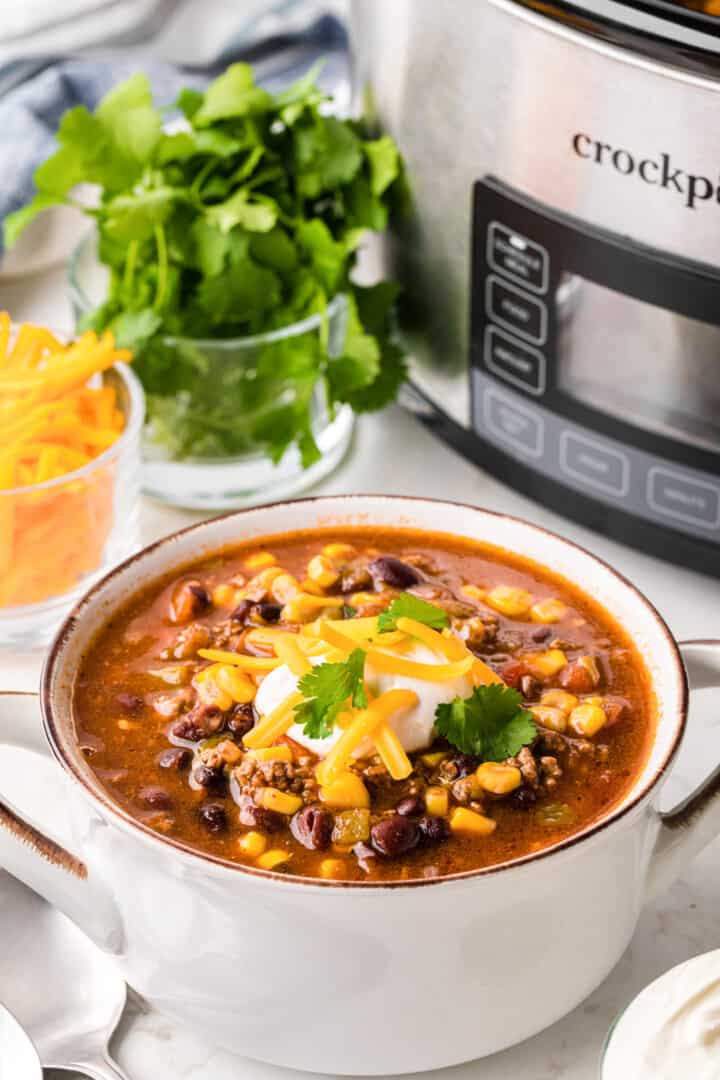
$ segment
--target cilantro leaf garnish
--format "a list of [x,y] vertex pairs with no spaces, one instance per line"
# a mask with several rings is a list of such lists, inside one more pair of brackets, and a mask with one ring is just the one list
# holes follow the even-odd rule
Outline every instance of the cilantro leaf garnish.
[[378,618],[378,627],[381,632],[395,630],[397,625],[397,619],[402,617],[411,618],[433,629],[440,630],[450,625],[447,612],[441,608],[409,593],[401,593]]
[[331,734],[336,717],[350,699],[353,706],[359,708],[367,708],[367,699],[364,686],[364,672],[366,653],[361,649],[355,649],[344,662],[319,664],[299,680],[298,688],[306,699],[295,708],[297,723],[302,724],[306,735],[312,738],[326,738]]
[[[366,288],[354,281],[354,269],[366,231],[382,231],[410,205],[402,155],[389,135],[369,139],[361,121],[340,118],[327,108],[328,96],[317,86],[318,64],[279,94],[257,86],[251,66],[236,62],[201,91],[184,89],[173,106],[185,116],[184,129],[170,134],[165,129],[165,110],[154,103],[149,78],[139,73],[114,88],[92,112],[80,105],[67,111],[58,126],[56,152],[35,171],[35,198],[4,220],[4,236],[9,248],[36,215],[57,204],[73,203],[75,185],[85,182],[99,187],[99,199],[88,210],[96,226],[98,257],[110,273],[104,303],[83,317],[82,329],[112,330],[119,347],[130,348],[146,395],[149,438],[156,449],[175,458],[226,458],[261,452],[278,462],[290,445],[296,447],[306,468],[320,457],[310,417],[320,388],[330,407],[344,402],[357,412],[370,412],[392,402],[407,374],[405,354],[397,340],[395,318],[396,286],[386,281]],[[200,339],[227,341],[277,330],[312,316],[322,316],[321,331],[285,337],[257,352],[249,376],[240,352],[219,363]],[[329,302],[342,295],[345,302],[333,321],[327,314]]]
[[532,742],[536,735],[536,727],[531,713],[522,707],[522,698],[516,690],[497,684],[476,686],[471,696],[465,700],[457,696],[452,702],[438,705],[435,715],[435,725],[437,732],[464,753],[479,757],[487,761],[502,761],[517,754],[524,746]]

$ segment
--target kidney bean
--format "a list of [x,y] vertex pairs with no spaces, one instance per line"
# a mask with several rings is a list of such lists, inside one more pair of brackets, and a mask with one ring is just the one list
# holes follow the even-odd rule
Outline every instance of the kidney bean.
[[581,664],[574,660],[561,670],[558,677],[558,682],[563,689],[574,694],[579,694],[590,693],[595,687],[595,683],[590,672]]
[[448,839],[451,834],[450,825],[446,818],[437,816],[424,816],[419,820],[418,825],[420,832],[420,844],[423,846],[432,846]]
[[242,600],[238,606],[233,611],[230,616],[230,620],[234,623],[244,624],[249,616],[253,606],[253,602],[247,598]]
[[254,725],[255,720],[253,708],[251,704],[235,704],[229,719],[227,719],[226,726],[229,731],[241,738],[249,732]]
[[201,765],[193,772],[193,778],[201,787],[218,794],[222,792],[225,786],[225,776],[222,768],[211,768],[205,765]]
[[285,818],[277,812],[255,805],[250,798],[244,798],[241,803],[238,817],[241,824],[247,827],[258,829],[268,832],[276,832],[282,830],[285,825]]
[[255,609],[262,620],[267,623],[277,623],[280,619],[282,611],[282,606],[271,602],[264,601],[255,605]]
[[398,814],[395,814],[382,819],[371,828],[371,841],[373,848],[381,854],[390,857],[395,857],[403,854],[413,849],[418,843],[420,836],[420,832],[417,824],[409,818]]
[[199,581],[193,580],[180,583],[175,589],[171,598],[169,614],[170,621],[176,624],[187,622],[196,617],[210,606],[210,596],[204,586]]
[[199,810],[199,815],[200,819],[207,829],[212,833],[218,833],[224,831],[227,826],[227,814],[225,808],[222,803],[214,802],[203,804]]
[[154,809],[166,809],[170,807],[171,801],[169,794],[164,788],[156,786],[149,786],[141,789],[138,794],[139,799]]
[[397,813],[403,816],[420,816],[424,810],[424,801],[417,795],[411,795],[402,799],[395,807]]
[[526,662],[521,660],[511,660],[502,667],[500,674],[503,680],[507,685],[519,690],[522,678],[530,673]]
[[173,748],[164,751],[158,756],[157,761],[160,768],[167,769],[172,769],[180,771],[188,767],[192,760],[192,752],[187,748]]
[[297,841],[310,850],[322,850],[328,847],[331,839],[333,827],[333,817],[319,806],[309,805],[304,807],[293,816],[290,823],[290,830]]
[[123,711],[132,714],[137,714],[144,708],[144,699],[138,695],[126,692],[122,692],[116,695],[116,703]]
[[417,571],[411,566],[392,556],[380,556],[368,565],[368,569],[376,588],[383,583],[393,588],[404,590],[419,583],[421,579]]

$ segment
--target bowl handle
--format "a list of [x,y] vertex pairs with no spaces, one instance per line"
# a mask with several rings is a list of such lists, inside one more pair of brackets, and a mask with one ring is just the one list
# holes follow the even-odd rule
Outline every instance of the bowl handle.
[[[648,884],[648,899],[653,898],[680,876],[692,858],[720,833],[720,765],[691,793],[671,811],[660,814],[661,829],[651,863]],[[690,691],[720,686],[720,641],[700,640],[680,643],[679,647],[686,667]]]
[[[104,950],[116,954],[122,952],[123,932],[119,914],[108,892],[86,867],[85,863],[20,813],[0,795],[0,865],[64,913]],[[50,750],[42,735],[38,719],[38,696],[33,693],[0,692],[0,743],[50,757]]]

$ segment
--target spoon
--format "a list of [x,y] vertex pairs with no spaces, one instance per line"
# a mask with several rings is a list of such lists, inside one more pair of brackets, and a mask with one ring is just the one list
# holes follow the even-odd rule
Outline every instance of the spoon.
[[[34,893],[0,870],[0,999],[12,1012],[31,1038],[44,1067],[82,1073],[93,1080],[130,1080],[109,1055],[108,1044],[125,1007],[126,987],[110,962],[73,924]],[[14,1080],[25,1075],[12,1072]],[[28,1080],[37,1074],[27,1072]]]
[[10,1077],[14,1080],[42,1080],[42,1070],[37,1053],[29,1037],[9,1010],[0,1004],[0,1075]]

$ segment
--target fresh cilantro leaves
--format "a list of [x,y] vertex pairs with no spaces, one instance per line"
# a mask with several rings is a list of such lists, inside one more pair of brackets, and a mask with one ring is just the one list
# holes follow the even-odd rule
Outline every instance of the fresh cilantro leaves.
[[411,618],[433,629],[440,630],[448,626],[450,621],[446,612],[441,608],[409,593],[403,593],[394,599],[387,609],[378,616],[378,627],[381,632],[395,630],[397,625],[397,619],[402,617]]
[[[93,113],[79,105],[63,115],[57,135],[58,149],[35,173],[37,193],[31,203],[5,219],[5,241],[9,247],[34,217],[49,206],[72,200],[72,188],[83,182],[100,187],[99,205],[90,212],[97,226],[99,258],[110,270],[107,298],[84,322],[96,330],[113,329],[119,345],[133,348],[136,370],[146,390],[151,442],[173,457],[229,457],[262,450],[277,461],[290,444],[298,447],[306,466],[319,457],[309,417],[320,389],[325,391],[330,405],[347,402],[356,412],[376,410],[393,400],[407,373],[404,353],[394,339],[395,286],[385,282],[366,289],[351,280],[358,249],[366,230],[383,230],[408,201],[402,158],[390,136],[368,139],[360,123],[327,114],[327,96],[316,86],[317,67],[276,96],[257,86],[248,64],[233,64],[203,92],[184,89],[175,104],[185,117],[186,129],[169,134],[163,130],[163,111],[154,105],[148,78],[138,73],[112,90]],[[340,293],[347,299],[345,326],[285,339],[253,354],[228,350],[225,340],[272,331],[314,315],[326,316],[329,303]],[[222,339],[222,353],[201,347],[202,339]]]
[[297,723],[303,725],[305,734],[312,738],[326,738],[331,734],[336,717],[350,699],[354,707],[367,708],[367,699],[364,686],[364,672],[366,653],[361,649],[355,649],[344,662],[319,664],[299,681],[299,690],[307,699],[295,708]]
[[471,696],[464,700],[458,697],[449,703],[438,705],[435,716],[435,726],[438,733],[463,752],[490,761],[501,761],[516,754],[536,737],[536,729],[531,713],[522,708],[522,698],[516,690],[497,684],[476,686]]

